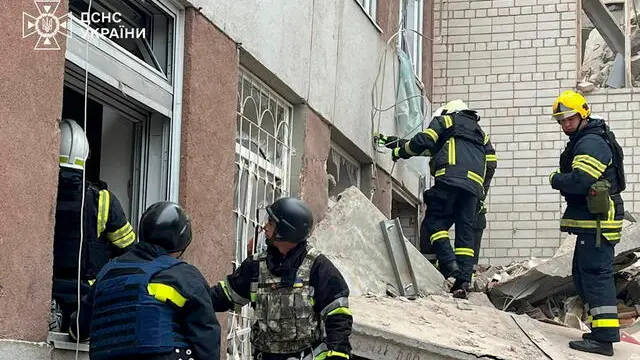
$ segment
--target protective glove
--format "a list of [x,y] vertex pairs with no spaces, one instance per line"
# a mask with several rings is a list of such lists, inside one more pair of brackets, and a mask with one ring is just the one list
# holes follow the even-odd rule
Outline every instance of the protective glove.
[[485,214],[487,212],[487,208],[485,203],[484,200],[480,200],[480,202],[478,214]]
[[327,360],[344,360],[347,359],[343,356],[337,355],[332,355],[330,351],[328,354],[329,355],[322,359]]
[[374,133],[374,139],[379,146],[384,146],[390,149],[394,149],[395,147],[399,146],[399,141],[400,139],[396,136],[385,136],[384,134],[375,132],[377,133]]
[[401,158],[399,155],[400,147],[394,147],[392,153],[392,159],[394,162]]
[[549,182],[551,186],[552,184],[552,180],[555,175],[560,173],[560,169],[557,169],[549,175]]

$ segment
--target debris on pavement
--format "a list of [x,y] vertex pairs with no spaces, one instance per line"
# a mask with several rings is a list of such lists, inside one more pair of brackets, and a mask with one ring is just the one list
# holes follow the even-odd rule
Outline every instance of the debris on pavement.
[[[587,312],[573,285],[571,271],[575,236],[569,235],[553,257],[546,259],[533,258],[503,266],[480,266],[476,272],[474,290],[486,292],[493,305],[498,309],[526,315],[536,320],[582,330],[589,331]],[[616,247],[614,266],[621,330],[637,324],[640,316],[640,225],[625,221],[622,239]],[[640,324],[637,329],[635,333],[640,333]]]

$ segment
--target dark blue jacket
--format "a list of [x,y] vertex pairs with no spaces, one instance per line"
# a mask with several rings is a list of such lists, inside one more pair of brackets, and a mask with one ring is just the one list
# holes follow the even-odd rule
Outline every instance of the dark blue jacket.
[[591,118],[584,127],[570,136],[570,140],[561,156],[560,163],[560,173],[551,174],[550,181],[553,188],[559,190],[567,203],[567,207],[561,221],[561,230],[570,233],[595,233],[597,225],[597,216],[589,212],[586,197],[591,186],[599,179],[606,179],[611,183],[612,187],[610,191],[610,208],[606,216],[601,217],[600,225],[602,234],[611,241],[619,241],[624,213],[624,206],[620,193],[620,181],[614,165],[613,150],[603,134],[607,129],[603,119]]

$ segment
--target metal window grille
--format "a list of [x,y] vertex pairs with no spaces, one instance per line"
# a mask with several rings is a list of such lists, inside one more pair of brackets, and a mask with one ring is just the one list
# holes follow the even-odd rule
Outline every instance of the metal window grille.
[[[236,223],[235,263],[238,267],[253,249],[260,249],[260,244],[255,227],[261,225],[264,208],[278,198],[289,194],[289,179],[291,159],[292,126],[292,106],[269,87],[245,69],[241,68],[239,73],[236,138],[236,157],[234,211]],[[231,327],[241,339],[235,339],[241,359],[250,359],[251,354],[250,344],[243,335],[250,326],[251,309],[247,304],[240,313],[240,319],[232,321]]]
[[259,211],[279,197],[288,195],[291,151],[291,124],[292,106],[256,77],[242,68],[239,77],[238,92],[236,151],[236,159],[234,211],[236,215],[236,260],[238,264],[248,256],[248,247],[254,238],[256,225],[260,225]]

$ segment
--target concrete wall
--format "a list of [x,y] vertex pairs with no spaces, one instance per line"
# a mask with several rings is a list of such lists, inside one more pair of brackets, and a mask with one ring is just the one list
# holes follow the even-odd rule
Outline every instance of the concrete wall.
[[297,194],[304,200],[309,203],[313,213],[316,224],[321,221],[327,208],[328,203],[327,182],[327,175],[325,169],[325,164],[329,154],[330,140],[330,130],[328,124],[318,115],[305,105],[297,106],[294,111],[297,117],[298,123],[303,130],[299,133],[301,146],[293,145],[303,150],[303,155],[297,157],[302,159],[299,169],[292,171],[292,181],[298,183],[294,186],[297,190],[292,189],[292,193]]
[[[21,39],[22,11],[37,12],[31,0],[3,2],[0,8],[0,28],[3,35],[1,44],[4,49],[11,49],[11,56],[3,56],[0,60],[3,75],[0,85],[0,155],[4,164],[0,176],[0,231],[0,317],[0,337],[27,340],[41,340],[46,337],[48,315],[50,307],[52,256],[55,203],[57,189],[59,134],[57,123],[62,111],[62,82],[64,70],[64,51],[34,51],[37,37]],[[66,1],[62,1],[62,6],[66,7]]]
[[[334,1],[284,0],[258,2],[245,0],[212,2],[203,0],[190,0],[194,6],[199,7],[204,15],[266,68],[295,93],[295,97],[306,103],[321,117],[349,140],[354,150],[363,154],[369,163],[373,159],[372,138],[373,127],[371,119],[372,105],[372,90],[378,71],[380,59],[386,48],[389,52],[384,66],[387,72],[383,94],[378,106],[385,107],[394,104],[393,66],[397,59],[391,46],[386,46],[386,36],[393,32],[397,21],[399,0],[382,0],[378,15],[385,28],[382,35],[355,0],[338,0]],[[402,170],[402,166],[396,166],[395,178],[402,179],[411,192],[418,194],[418,184],[415,172]],[[396,133],[392,110],[382,114],[380,131],[388,133]],[[392,166],[389,153],[375,159],[389,173]]]
[[[434,85],[434,108],[452,98],[463,98],[483,116],[481,124],[490,135],[498,155],[498,168],[488,198],[488,225],[484,239],[480,261],[501,264],[531,256],[551,256],[564,237],[558,230],[563,203],[559,194],[548,185],[548,174],[558,167],[559,156],[567,140],[559,127],[550,117],[552,101],[561,91],[575,87],[577,67],[577,12],[575,0],[508,0],[482,1],[452,0],[444,4],[435,2]],[[637,145],[631,120],[639,115],[640,94],[624,89],[605,91],[587,95],[595,112],[609,117],[611,126],[619,134],[625,147],[629,186],[624,196],[627,208],[632,210],[640,206],[631,201],[635,195],[639,169],[633,163],[633,147]]]
[[214,27],[202,16],[193,9],[187,9],[186,16],[184,93],[182,136],[180,194],[181,202],[192,218],[194,241],[185,254],[185,258],[200,269],[212,285],[233,270],[234,232],[233,204],[235,160],[234,156],[238,69],[235,43]]

